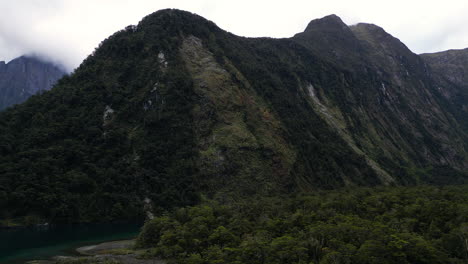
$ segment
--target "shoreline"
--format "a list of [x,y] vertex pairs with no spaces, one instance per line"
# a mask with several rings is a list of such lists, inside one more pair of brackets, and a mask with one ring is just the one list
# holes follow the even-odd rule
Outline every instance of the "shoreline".
[[118,240],[83,246],[74,249],[74,252],[78,255],[55,256],[47,260],[35,260],[26,262],[25,264],[58,264],[56,263],[65,264],[74,264],[78,261],[88,260],[94,263],[105,263],[109,261],[114,261],[123,264],[166,264],[165,261],[158,259],[144,259],[139,256],[145,250],[134,250],[135,239],[128,239],[126,240]]
[[106,251],[122,249],[132,249],[135,243],[135,239],[130,239],[128,240],[122,240],[110,241],[92,245],[83,246],[75,249],[75,251],[81,255],[85,256],[89,256],[100,255],[106,252]]

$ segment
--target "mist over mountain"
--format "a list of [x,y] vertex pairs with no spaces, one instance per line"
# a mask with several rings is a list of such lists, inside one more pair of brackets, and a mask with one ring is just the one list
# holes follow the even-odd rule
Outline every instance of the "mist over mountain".
[[[109,37],[69,76],[65,76],[50,90],[0,114],[0,216],[9,220],[32,216],[49,221],[79,222],[141,217],[150,204],[155,211],[198,202],[203,196],[227,203],[242,197],[268,196],[350,186],[441,184],[466,183],[468,178],[468,125],[461,109],[466,110],[465,63],[461,57],[447,60],[435,55],[420,56],[411,52],[405,45],[379,27],[371,24],[348,26],[335,15],[312,21],[303,32],[287,39],[243,38],[226,32],[200,16],[177,10],[163,10],[147,16],[136,26],[130,26]],[[446,72],[445,63],[454,67]]]
[[34,57],[23,56],[13,60],[6,64],[2,60],[0,63],[0,111],[12,105],[22,103],[31,96],[40,92],[48,90],[55,84],[57,80],[63,76],[66,73],[58,67],[50,63],[44,62]]

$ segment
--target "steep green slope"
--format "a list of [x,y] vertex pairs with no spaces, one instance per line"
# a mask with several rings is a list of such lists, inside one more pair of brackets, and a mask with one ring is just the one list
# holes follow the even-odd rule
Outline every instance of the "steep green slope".
[[[327,119],[347,120],[341,131],[350,138],[349,143],[365,153],[392,175],[398,178],[398,182],[415,183],[419,182],[448,183],[447,172],[451,171],[452,175],[458,174],[449,167],[453,167],[466,172],[467,164],[466,154],[467,144],[467,134],[447,108],[447,101],[440,93],[428,67],[417,55],[412,53],[404,44],[375,25],[363,24],[348,27],[335,16],[330,16],[320,20],[312,21],[304,33],[297,34],[294,39],[312,51],[322,49],[317,55],[341,68],[342,94],[332,94],[328,88],[318,92],[322,94],[325,102],[333,102],[341,111]],[[326,33],[336,36],[323,38]],[[321,20],[330,20],[334,23],[325,23]],[[340,39],[346,35],[346,41]],[[328,46],[329,52],[325,52]]]
[[[184,71],[185,66],[177,54],[179,41],[172,39],[160,29],[158,37],[128,28],[113,35],[69,77],[63,78],[50,92],[32,98],[24,104],[2,113],[1,183],[2,189],[2,216],[11,217],[32,214],[58,221],[93,221],[139,215],[143,210],[143,200],[154,201],[161,207],[194,201],[191,178],[195,169],[193,158],[195,146],[190,114],[194,96],[190,76]],[[163,50],[171,61],[172,67],[165,67],[165,62],[157,54]],[[156,105],[149,105],[152,99]]]
[[[108,38],[73,74],[60,80],[52,90],[0,114],[0,218],[15,218],[27,216],[29,221],[97,221],[141,216],[147,211],[195,203],[204,195],[227,203],[245,196],[265,196],[349,185],[410,184],[424,182],[451,183],[466,180],[467,161],[465,148],[466,134],[438,100],[417,56],[390,41],[386,50],[393,55],[407,56],[412,77],[397,86],[400,76],[383,55],[375,54],[375,33],[351,30],[336,17],[328,17],[318,23],[312,23],[303,34],[290,39],[242,38],[225,32],[212,23],[198,16],[178,10],[163,10],[146,17],[136,26],[130,26]],[[353,47],[336,41],[335,31],[321,30],[323,26],[347,32],[342,41],[352,41]],[[316,38],[317,34],[327,40],[323,43]],[[440,178],[438,168],[446,168]],[[329,42],[336,43],[336,47],[328,47]]]

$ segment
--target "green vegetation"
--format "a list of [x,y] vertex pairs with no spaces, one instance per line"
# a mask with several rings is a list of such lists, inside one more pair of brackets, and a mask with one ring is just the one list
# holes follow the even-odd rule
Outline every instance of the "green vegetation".
[[[130,26],[105,40],[74,73],[61,79],[52,90],[0,113],[0,226],[31,225],[46,222],[96,222],[145,217],[148,210],[159,217],[146,223],[137,241],[138,250],[123,249],[108,252],[120,258],[163,258],[175,263],[197,264],[226,263],[298,263],[302,264],[347,263],[373,264],[438,263],[465,264],[468,260],[468,186],[427,187],[422,184],[466,184],[468,179],[468,137],[462,113],[464,93],[454,97],[454,103],[443,96],[439,86],[456,90],[460,87],[443,78],[434,80],[423,60],[381,29],[370,24],[348,28],[336,15],[311,23],[305,32],[288,39],[242,38],[228,33],[199,16],[175,10],[164,10],[146,17],[136,27]],[[66,263],[92,263],[106,261],[90,258],[62,260]],[[393,187],[357,188],[383,185]],[[411,184],[416,187],[394,187]]]
[[439,96],[419,57],[381,30],[355,34],[336,17],[311,25],[307,31],[289,39],[243,38],[227,33],[202,17],[176,10],[162,10],[146,17],[136,26],[127,27],[108,38],[69,76],[63,77],[51,91],[31,98],[27,102],[0,113],[0,224],[5,225],[51,222],[97,222],[146,217],[145,210],[151,209],[155,214],[168,209],[197,204],[203,196],[229,205],[243,197],[277,196],[350,186],[453,184],[467,182],[467,134],[444,107],[445,99]]
[[332,191],[325,191],[295,196],[258,199],[245,199],[229,205],[221,205],[212,201],[207,201],[200,205],[178,209],[173,212],[156,218],[146,223],[137,240],[137,247],[146,249],[145,258],[160,257],[174,263],[267,263],[271,264],[278,263],[373,263],[377,264],[394,263],[468,263],[468,186],[463,186],[433,187],[422,186],[418,187],[354,188]]
[[[138,32],[128,29],[118,32],[105,41],[72,75],[62,78],[52,90],[41,95],[32,97],[24,104],[16,106],[0,114],[0,219],[13,219],[20,224],[32,224],[44,222],[97,222],[144,217],[144,199],[152,201],[154,210],[193,203],[198,200],[193,190],[194,160],[194,151],[190,112],[193,98],[191,79],[184,71],[184,67],[177,54],[177,44],[161,29],[153,29],[160,34],[150,41],[155,33]],[[148,56],[148,53],[163,51],[173,67],[163,71],[158,56]]]

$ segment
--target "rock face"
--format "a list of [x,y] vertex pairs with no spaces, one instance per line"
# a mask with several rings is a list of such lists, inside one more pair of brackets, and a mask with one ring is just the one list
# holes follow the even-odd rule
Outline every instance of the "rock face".
[[452,50],[441,52],[429,54],[422,54],[421,56],[431,67],[436,73],[441,75],[454,84],[461,86],[468,86],[468,49],[464,49],[462,50]]
[[421,56],[426,63],[433,69],[433,77],[436,81],[438,90],[449,103],[449,109],[463,127],[463,129],[468,130],[468,49],[462,50],[452,50],[430,54],[422,54]]
[[136,26],[129,27],[110,36],[71,76],[63,77],[52,91],[32,98],[25,103],[0,114],[0,217],[9,218],[33,214],[56,221],[87,221],[128,217],[144,213],[145,201],[151,201],[153,210],[192,203],[205,196],[224,202],[234,201],[241,196],[269,195],[357,185],[387,185],[431,183],[450,184],[467,182],[468,176],[467,129],[457,111],[464,103],[450,95],[464,87],[460,76],[447,76],[422,57],[411,52],[405,45],[378,26],[364,23],[349,27],[334,15],[310,22],[305,31],[289,39],[242,38],[223,31],[211,22],[191,13],[175,10],[162,10],[146,17]]
[[[465,171],[468,165],[465,156],[467,145],[466,133],[459,112],[451,110],[446,97],[442,96],[441,90],[459,89],[451,83],[440,81],[446,73],[441,73],[435,79],[437,69],[433,69],[419,56],[411,52],[405,45],[376,25],[362,23],[349,27],[334,15],[321,19],[312,21],[304,33],[297,34],[294,39],[323,59],[341,69],[343,83],[340,95],[333,94],[329,88],[324,88],[321,93],[327,102],[334,102],[339,110],[338,116],[346,123],[341,130],[346,137],[348,144],[382,166],[392,159],[396,167],[384,169],[391,175],[400,179],[396,181],[410,182],[419,181],[417,174],[427,174],[422,171],[417,172],[410,167],[431,168],[435,173],[430,182],[443,182],[443,178],[435,175],[443,175],[447,165]],[[404,160],[417,160],[418,165],[409,165]],[[407,176],[400,177],[403,170]],[[468,65],[462,62],[458,65]]]
[[11,61],[7,64],[4,62],[0,62],[0,111],[12,105],[22,103],[31,96],[45,90],[49,90],[56,82],[60,78],[65,74],[65,72],[52,64],[43,62],[33,57],[28,57],[22,56]]

